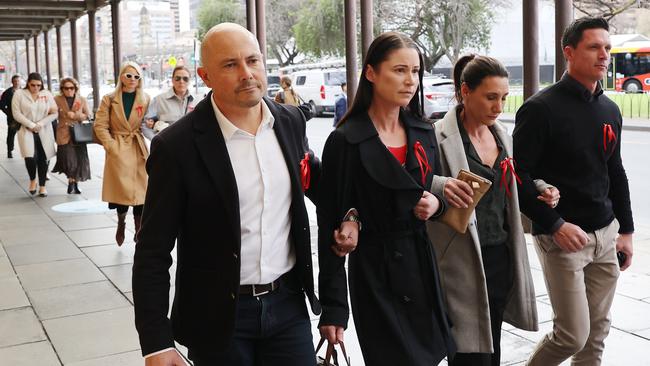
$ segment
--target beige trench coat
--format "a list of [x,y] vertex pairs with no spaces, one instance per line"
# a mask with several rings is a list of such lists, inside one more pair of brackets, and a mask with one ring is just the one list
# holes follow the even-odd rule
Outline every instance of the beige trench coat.
[[[475,216],[472,212],[468,229],[465,234],[460,234],[443,223],[427,221],[427,229],[437,257],[447,308],[453,324],[452,333],[458,347],[458,352],[467,353],[493,353],[487,289]],[[524,330],[534,331],[538,329],[535,295],[521,220],[515,180],[513,180],[510,189],[512,193],[508,200],[507,221],[510,230],[508,242],[513,266],[513,285],[504,314],[504,321]],[[442,176],[434,176],[431,191],[442,196],[444,185],[448,177],[456,177],[460,169],[469,170],[466,156],[457,123],[455,107],[449,111],[442,120],[435,123],[435,131],[440,150]],[[508,156],[512,157],[512,140],[504,126],[497,122],[495,129],[498,137],[505,147]]]
[[140,127],[151,97],[140,90],[136,96],[129,119],[126,119],[122,99],[122,94],[118,91],[104,96],[95,117],[94,130],[98,140],[105,150],[105,160],[102,191],[102,201],[131,206],[143,204],[147,185],[147,176],[145,165],[148,153]]
[[12,111],[14,119],[22,125],[17,135],[20,151],[23,158],[34,157],[34,141],[33,132],[29,129],[38,124],[42,127],[38,133],[47,159],[49,160],[56,155],[56,145],[52,123],[57,117],[57,109],[54,98],[50,92],[46,90],[40,91],[36,100],[34,101],[29,91],[25,89],[17,89],[12,100]]
[[[78,95],[76,95],[71,109],[69,107],[65,96],[59,95],[54,98],[58,109],[58,117],[59,119],[56,132],[56,141],[58,145],[65,145],[71,142],[70,130],[69,127],[76,123],[86,120],[90,117],[89,107],[85,98]],[[75,112],[75,118],[69,118],[67,114],[70,110]]]

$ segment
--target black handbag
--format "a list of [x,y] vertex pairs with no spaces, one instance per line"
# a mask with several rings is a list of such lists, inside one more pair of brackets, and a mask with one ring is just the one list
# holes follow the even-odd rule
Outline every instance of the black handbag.
[[80,123],[74,123],[70,128],[70,133],[73,143],[78,144],[85,144],[94,142],[93,135],[93,121],[85,121]]
[[[316,361],[318,366],[343,366],[343,363],[339,364],[338,359],[338,355],[334,345],[328,342],[325,358],[318,356]],[[351,365],[350,359],[347,355],[344,344],[343,342],[339,342],[343,358],[347,366]],[[316,349],[316,353],[318,353],[324,343],[326,339],[322,336]]]

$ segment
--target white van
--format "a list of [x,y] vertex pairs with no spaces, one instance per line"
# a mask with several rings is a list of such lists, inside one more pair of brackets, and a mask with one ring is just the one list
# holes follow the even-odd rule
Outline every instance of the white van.
[[292,87],[296,92],[305,102],[310,104],[311,109],[314,116],[321,116],[325,113],[334,113],[334,109],[335,101],[342,92],[340,85],[346,81],[346,69],[338,68],[336,69],[312,69],[295,71],[292,75]]

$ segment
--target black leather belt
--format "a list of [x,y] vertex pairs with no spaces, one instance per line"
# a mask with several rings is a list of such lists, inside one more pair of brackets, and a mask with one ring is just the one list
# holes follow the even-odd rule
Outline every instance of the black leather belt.
[[240,285],[239,290],[239,295],[260,296],[265,295],[272,292],[276,290],[280,287],[280,279],[267,284],[245,285]]

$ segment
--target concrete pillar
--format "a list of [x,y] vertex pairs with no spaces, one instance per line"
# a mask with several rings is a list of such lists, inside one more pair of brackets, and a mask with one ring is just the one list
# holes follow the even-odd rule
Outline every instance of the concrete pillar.
[[20,74],[19,61],[18,44],[18,40],[14,41],[14,47],[15,65],[15,72],[16,74]]
[[72,72],[75,79],[81,83],[79,76],[78,50],[78,43],[77,34],[76,19],[70,19],[70,27],[71,47],[72,59]]
[[25,48],[26,62],[26,66],[27,74],[31,73],[30,59],[29,52],[29,38],[25,39]]
[[97,57],[96,27],[95,10],[88,10],[89,37],[90,59],[91,81],[92,86],[93,90],[93,112],[96,111],[99,105],[99,82],[98,78]]
[[56,33],[57,54],[58,70],[59,79],[65,77],[63,69],[62,43],[61,38],[61,27],[62,26],[58,25],[55,27]]
[[39,56],[38,36],[38,34],[33,36],[34,48],[34,54],[35,68],[35,72],[40,73]]
[[113,40],[113,56],[114,78],[116,84],[119,76],[119,71],[121,64],[121,42],[120,31],[119,4],[119,0],[112,0],[111,3],[112,34]]
[[561,42],[564,29],[573,21],[573,0],[555,0],[555,77],[555,81],[560,80],[566,69],[566,61],[564,58]]
[[266,63],[267,54],[266,47],[266,33],[265,10],[265,0],[255,0],[256,2],[255,8],[256,12],[256,26],[257,32],[256,34],[265,63]]
[[51,76],[50,64],[49,43],[49,30],[45,30],[43,33],[44,38],[45,54],[45,65],[46,75],[48,88],[52,93]]
[[360,0],[360,8],[361,14],[360,18],[361,22],[361,33],[362,63],[364,62],[366,55],[368,49],[374,38],[373,31],[373,0]]
[[528,98],[537,92],[539,88],[539,41],[538,37],[539,27],[539,15],[538,8],[539,4],[538,0],[523,0],[523,78],[524,88],[523,86],[524,99]]
[[255,4],[256,0],[246,0],[246,14],[247,28],[252,34],[256,36],[257,35],[256,16],[256,9]]
[[346,60],[347,87],[348,101],[348,106],[352,105],[356,93],[358,80],[357,73],[357,47],[356,24],[356,0],[344,0],[344,24],[345,38]]

